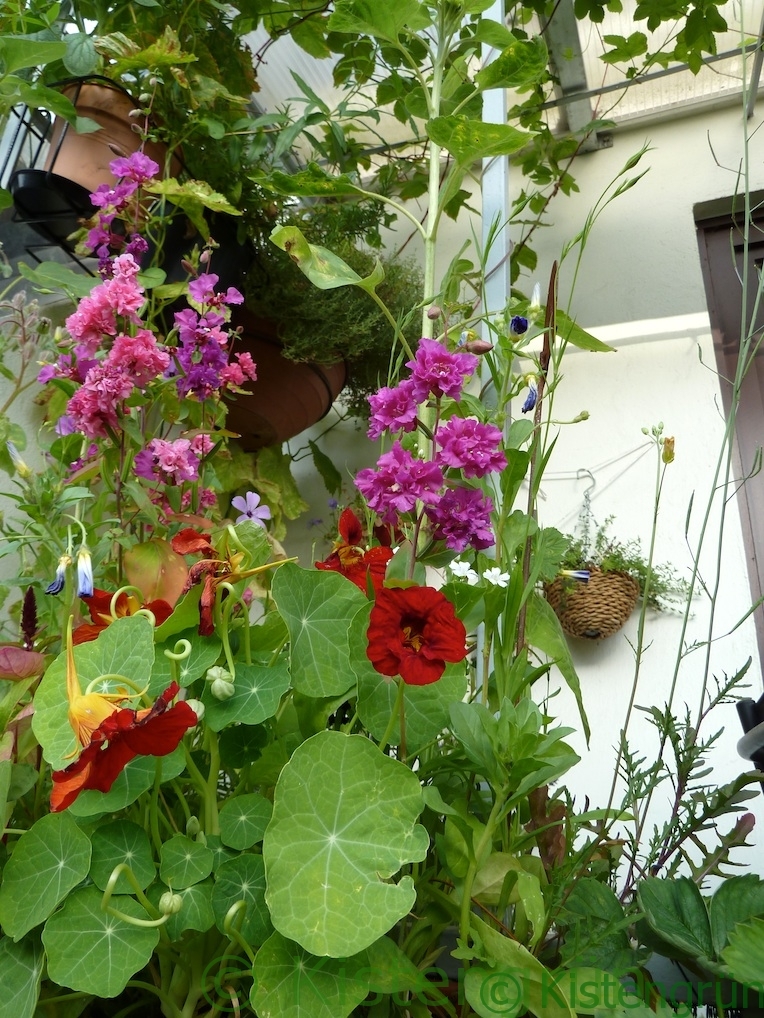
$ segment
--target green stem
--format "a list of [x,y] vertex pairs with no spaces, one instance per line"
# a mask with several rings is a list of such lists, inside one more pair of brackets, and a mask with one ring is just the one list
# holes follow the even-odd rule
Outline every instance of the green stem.
[[384,734],[379,743],[380,750],[384,753],[390,740],[404,702],[404,690],[405,684],[402,678],[400,678],[396,697],[388,724]]
[[466,943],[469,937],[472,888],[483,855],[487,846],[491,844],[498,822],[498,818],[502,811],[507,797],[507,789],[502,788],[497,795],[483,833],[474,850],[474,855],[469,864],[462,889],[462,897],[460,915],[460,939]]

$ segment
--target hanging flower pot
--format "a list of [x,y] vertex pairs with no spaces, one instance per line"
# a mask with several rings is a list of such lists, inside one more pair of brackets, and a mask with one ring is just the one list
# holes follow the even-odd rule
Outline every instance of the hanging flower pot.
[[594,566],[588,567],[590,574],[588,583],[565,576],[560,576],[544,586],[545,596],[558,617],[565,633],[570,636],[595,641],[605,639],[620,630],[633,611],[640,593],[639,582],[627,573],[618,571],[603,571]]
[[227,428],[239,434],[242,447],[247,451],[253,451],[268,445],[279,444],[301,433],[324,417],[345,385],[347,373],[343,360],[329,366],[292,361],[284,357],[276,323],[258,318],[246,309],[235,309],[232,323],[243,330],[233,346],[236,352],[249,352],[256,364],[258,380],[245,384],[246,393],[232,397],[228,403]]
[[[67,246],[67,238],[78,228],[80,219],[92,215],[94,210],[89,196],[102,184],[115,184],[116,180],[109,168],[109,163],[117,157],[130,155],[141,147],[141,136],[132,129],[136,121],[128,115],[138,105],[129,93],[109,78],[76,79],[62,84],[60,91],[71,101],[80,117],[87,117],[99,124],[101,129],[82,135],[62,119],[53,122],[48,146],[39,148],[39,155],[31,166],[17,167],[7,183],[18,215],[54,243]],[[144,153],[163,167],[166,159],[167,146],[157,142],[146,142],[143,146]],[[170,172],[176,176],[181,168],[180,160],[174,155]]]

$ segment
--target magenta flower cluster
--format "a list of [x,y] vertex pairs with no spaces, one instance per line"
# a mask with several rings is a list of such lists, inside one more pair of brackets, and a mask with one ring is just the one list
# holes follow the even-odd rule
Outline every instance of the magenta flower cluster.
[[[501,448],[501,433],[499,429],[471,418],[453,416],[435,427],[433,459],[418,459],[396,440],[391,449],[380,457],[376,467],[359,471],[355,483],[370,507],[386,524],[395,525],[402,514],[411,513],[420,503],[432,526],[433,537],[455,551],[463,551],[468,547],[484,549],[495,543],[491,527],[492,500],[479,489],[462,484],[449,476],[448,470],[458,470],[465,479],[479,478],[504,469],[507,460]],[[414,360],[407,362],[412,374],[394,387],[384,387],[370,397],[371,410],[369,436],[375,440],[385,433],[410,432],[416,428],[419,404],[434,397],[439,403],[443,396],[459,402],[465,382],[477,367],[477,357],[468,353],[448,351],[440,342],[422,338]]]
[[[99,211],[97,227],[90,231],[88,242],[99,258],[100,281],[65,321],[72,342],[53,364],[44,365],[37,378],[43,383],[59,377],[78,384],[56,429],[61,434],[80,433],[90,440],[114,436],[150,385],[176,388],[178,396],[202,401],[226,389],[237,389],[257,375],[251,355],[245,352],[231,357],[227,306],[244,302],[242,294],[232,286],[224,292],[217,291],[218,275],[203,271],[188,284],[191,307],[175,313],[175,329],[163,343],[140,319],[147,298],[138,278],[141,245],[114,236],[110,228],[119,214],[141,209],[135,194],[159,172],[156,164],[141,152],[113,160],[109,167],[118,181],[115,185],[101,185],[91,198]],[[210,436],[200,432],[192,437],[152,437],[133,459],[135,475],[158,484],[175,485],[198,481],[201,462],[214,446]],[[197,505],[209,500],[213,492],[197,491]],[[189,503],[186,491],[181,498],[182,507]],[[123,246],[120,254],[111,255],[112,248]]]

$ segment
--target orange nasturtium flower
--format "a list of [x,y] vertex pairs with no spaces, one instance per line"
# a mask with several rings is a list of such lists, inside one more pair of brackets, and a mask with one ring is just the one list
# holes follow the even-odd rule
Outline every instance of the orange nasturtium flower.
[[[68,711],[68,718],[78,744],[86,748],[91,742],[94,731],[113,713],[118,710],[118,705],[128,699],[130,694],[125,689],[112,693],[100,693],[92,692],[83,694],[76,669],[73,650],[72,621],[70,616],[67,637],[66,662],[66,689],[69,706]],[[77,752],[76,747],[71,756]]]

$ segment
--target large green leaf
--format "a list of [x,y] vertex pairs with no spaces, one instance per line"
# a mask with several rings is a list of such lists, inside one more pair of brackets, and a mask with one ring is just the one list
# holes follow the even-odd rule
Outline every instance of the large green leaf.
[[[714,952],[718,958],[729,941],[729,936],[737,924],[746,922],[755,917],[764,917],[764,880],[752,873],[726,878],[716,890],[709,906],[709,918]],[[764,966],[760,971],[764,977]]]
[[355,678],[350,662],[348,648],[348,632],[353,615],[368,602],[360,590],[343,576],[330,572],[303,569],[289,562],[280,568],[273,580],[272,594],[289,631],[291,642],[291,673],[293,687],[309,696],[318,697],[331,696],[345,692],[354,684]]
[[475,84],[482,90],[494,88],[515,88],[530,85],[542,79],[547,74],[548,54],[544,40],[539,37],[532,39],[516,39],[495,58],[478,72],[475,77]]
[[684,954],[704,962],[713,957],[713,943],[707,909],[696,883],[685,876],[672,879],[661,879],[649,877],[640,883],[638,889],[638,899],[650,928],[664,940]]
[[566,966],[592,966],[619,974],[638,967],[639,961],[637,953],[631,946],[628,931],[629,920],[625,918],[623,907],[610,887],[595,878],[584,877],[577,882],[566,900],[561,919],[562,925],[568,927],[561,949],[561,956]]
[[449,151],[459,166],[465,167],[480,159],[501,155],[509,155],[524,147],[530,139],[529,135],[507,124],[492,124],[461,115],[434,118],[427,125],[427,133],[431,140]]
[[191,649],[189,656],[177,663],[179,685],[184,686],[189,685],[203,674],[218,661],[222,648],[221,641],[212,636],[198,636],[198,608],[194,607],[196,618],[196,628],[182,631],[174,635],[163,644],[158,644],[156,648],[156,659],[152,668],[151,680],[148,692],[152,696],[156,696],[165,690],[172,680],[173,673],[171,661],[164,653],[164,649],[174,652],[177,642],[184,639],[189,642]]
[[0,1018],[32,1018],[36,1008],[44,962],[44,956],[38,935],[32,935],[16,943],[9,937],[0,938],[0,966],[2,993],[0,993]]
[[418,780],[407,767],[381,753],[369,739],[325,730],[301,744],[281,772],[274,795],[274,812],[262,846],[268,877],[267,900],[276,929],[314,954],[346,958],[374,942],[410,910],[416,897],[412,878],[406,875],[396,884],[390,880],[403,864],[424,859],[429,841],[426,831],[415,822],[424,805]]
[[[112,997],[123,991],[130,977],[148,963],[159,940],[158,928],[136,926],[101,909],[102,891],[88,886],[76,891],[68,897],[62,908],[49,919],[43,931],[43,943],[46,950],[49,977],[61,985],[100,997]],[[111,898],[110,905],[134,919],[146,920],[150,918],[144,908],[130,896],[118,895]]]
[[399,36],[408,29],[413,32],[426,28],[430,23],[431,17],[425,5],[415,0],[398,0],[394,3],[378,3],[374,0],[338,0],[328,23],[329,30],[333,32],[367,35],[396,44]]
[[333,176],[327,173],[315,162],[311,162],[302,170],[292,175],[279,171],[273,171],[262,181],[270,188],[282,194],[302,197],[359,196],[366,193],[345,174]]
[[749,985],[761,991],[764,971],[764,921],[759,918],[737,926],[730,935],[728,946],[722,951],[722,959],[731,977],[744,985]]
[[556,978],[523,945],[502,935],[478,919],[473,919],[472,924],[487,957],[497,967],[480,969],[472,981],[465,982],[467,999],[482,1017],[493,1007],[492,1016],[500,1014],[509,1018],[526,1009],[541,1018],[574,1018],[574,1012],[562,993],[556,990]]
[[11,856],[5,865],[0,893],[0,924],[6,934],[17,941],[29,931],[47,918],[72,889],[87,876],[91,859],[91,842],[68,813],[45,815],[28,831],[20,837]]
[[2,62],[2,71],[4,76],[23,68],[29,68],[45,64],[64,57],[67,47],[64,41],[46,41],[9,35],[0,38],[0,58]]
[[[140,616],[133,616],[118,619],[101,632],[97,640],[74,647],[74,659],[80,685],[83,693],[88,685],[103,675],[124,675],[139,690],[149,685],[154,657],[153,629],[147,618]],[[68,720],[68,704],[66,692],[66,654],[62,652],[47,670],[35,695],[34,733],[43,748],[44,757],[54,769],[61,769],[71,762],[71,755],[75,745],[75,737]],[[94,692],[115,692],[120,685],[118,681],[109,680],[96,685]]]
[[[204,932],[212,928],[215,922],[211,901],[214,884],[212,878],[209,878],[185,888],[172,888],[173,893],[177,893],[182,901],[180,911],[171,915],[164,928],[172,941],[179,940],[185,930]],[[162,883],[155,883],[148,891],[149,900],[157,907],[163,894],[170,889]]]
[[[467,682],[464,664],[447,665],[442,678],[437,682],[422,686],[407,686],[404,693],[405,727],[407,750],[413,755],[448,726],[450,704],[463,699]],[[398,688],[397,682],[379,674],[372,666],[366,655],[366,633],[372,604],[358,611],[352,622],[349,635],[350,659],[358,681],[357,712],[364,725],[377,740],[384,735],[394,707]],[[390,744],[398,745],[400,741],[400,724],[397,719],[390,737]]]
[[316,287],[323,290],[332,289],[348,285],[355,285],[367,291],[373,291],[384,278],[384,271],[378,258],[372,271],[367,277],[362,277],[342,259],[326,248],[309,243],[298,227],[291,226],[283,226],[275,228],[270,236],[271,241],[278,247],[287,253],[299,268]]
[[255,665],[237,665],[233,696],[225,700],[218,700],[212,695],[210,683],[206,683],[202,693],[202,701],[205,706],[205,723],[214,731],[220,731],[233,723],[256,725],[275,715],[281,698],[290,686],[289,668],[285,661],[280,660],[270,667]]
[[274,932],[258,951],[253,970],[255,978],[251,999],[252,1005],[259,1018],[345,1018],[367,996],[369,989],[369,960],[365,951],[351,957],[338,960],[312,956],[297,944]]

